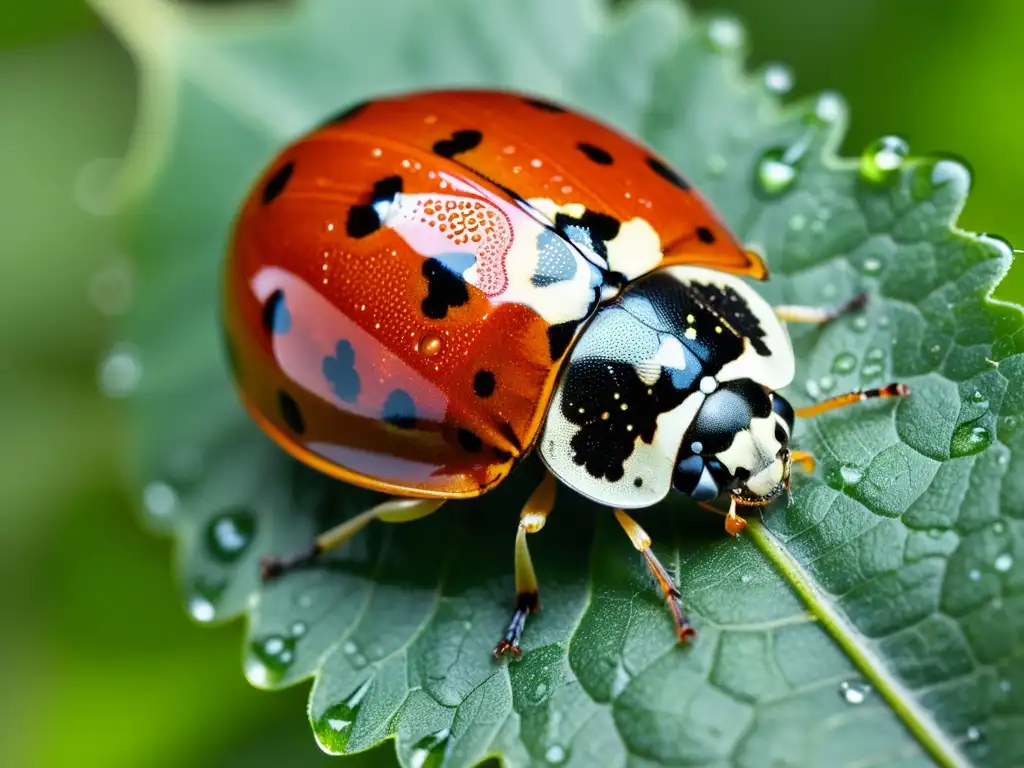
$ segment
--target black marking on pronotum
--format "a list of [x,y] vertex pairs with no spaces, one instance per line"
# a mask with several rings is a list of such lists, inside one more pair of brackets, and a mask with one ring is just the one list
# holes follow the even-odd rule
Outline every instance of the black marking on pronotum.
[[305,432],[305,424],[297,403],[291,395],[281,389],[278,393],[278,407],[282,418],[286,425],[295,433],[300,435]]
[[688,182],[674,170],[655,157],[649,156],[646,160],[648,166],[656,173],[664,179],[681,189],[685,190],[689,190],[690,186]]
[[572,340],[578,325],[578,321],[568,321],[549,326],[547,330],[550,357],[552,361],[560,359],[564,354]]
[[433,151],[440,156],[451,159],[456,155],[470,151],[480,144],[482,137],[482,132],[475,130],[458,130],[450,138],[437,141],[433,144]]
[[576,147],[589,159],[597,164],[606,165],[611,165],[613,161],[612,155],[605,150],[594,145],[584,142],[579,142]]
[[465,281],[461,276],[454,274],[439,259],[431,258],[424,261],[421,271],[427,282],[427,296],[422,300],[421,308],[424,315],[432,319],[442,319],[446,317],[450,308],[466,304],[469,300],[468,290]]
[[457,437],[460,444],[467,452],[475,453],[480,451],[482,447],[482,441],[480,437],[468,430],[460,428],[457,433]]
[[383,405],[382,416],[385,422],[402,429],[410,429],[416,426],[416,412],[414,400],[406,391],[397,388],[389,394]]
[[291,317],[284,300],[284,292],[280,289],[276,289],[267,299],[263,306],[261,316],[263,328],[267,334],[283,334],[289,332],[291,325]]
[[494,373],[485,369],[481,369],[474,374],[473,385],[474,393],[479,397],[484,398],[488,398],[494,393],[496,382]]
[[526,98],[523,102],[537,109],[553,113],[562,113],[567,112],[565,108],[549,101],[537,98]]
[[403,183],[400,176],[394,175],[379,180],[374,184],[371,194],[370,203],[357,205],[350,207],[346,228],[347,233],[350,237],[357,238],[366,237],[379,229],[382,225],[380,210],[384,204],[393,203],[397,196],[402,193]]
[[261,197],[264,205],[268,204],[278,197],[284,189],[293,174],[294,168],[294,161],[289,161],[276,172],[271,177],[266,183],[263,188]]
[[580,248],[591,251],[606,261],[608,256],[607,243],[616,238],[620,230],[621,224],[617,219],[609,215],[592,211],[587,209],[578,219],[563,212],[556,213],[554,226],[565,237]]

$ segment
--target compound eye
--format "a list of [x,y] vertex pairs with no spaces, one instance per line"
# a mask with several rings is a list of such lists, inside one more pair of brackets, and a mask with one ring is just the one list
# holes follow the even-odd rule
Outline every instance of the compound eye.
[[795,420],[795,414],[791,404],[777,393],[772,393],[772,408],[774,413],[781,417],[788,427],[790,434],[792,433]]
[[673,475],[673,486],[679,491],[698,501],[708,501],[718,497],[719,487],[701,456],[692,455],[678,462]]

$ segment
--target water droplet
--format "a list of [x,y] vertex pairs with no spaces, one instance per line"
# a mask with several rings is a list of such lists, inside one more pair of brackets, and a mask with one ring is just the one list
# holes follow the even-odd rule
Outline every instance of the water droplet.
[[435,356],[443,350],[444,343],[440,336],[433,334],[426,334],[420,340],[417,346],[418,351],[426,357],[431,357]]
[[993,438],[991,432],[985,427],[979,425],[975,422],[968,422],[957,427],[953,433],[950,448],[950,456],[955,457],[963,457],[978,454],[991,444]]
[[891,180],[901,167],[909,152],[909,147],[903,139],[895,136],[885,136],[869,144],[861,156],[860,167],[860,174],[863,179],[874,184],[885,184]]
[[866,363],[862,368],[861,373],[862,379],[868,381],[875,379],[881,376],[883,372],[883,368],[882,365],[875,363]]
[[297,596],[296,599],[296,604],[301,608],[307,608],[311,607],[313,601],[311,595],[304,593]]
[[979,241],[998,250],[1005,259],[1009,260],[1013,260],[1014,251],[1013,246],[1006,240],[1000,236],[988,233],[983,233],[976,236]]
[[933,539],[937,539],[941,538],[944,534],[944,529],[938,528],[932,528],[927,531],[928,536]]
[[122,342],[114,345],[101,362],[98,371],[98,381],[100,389],[107,397],[118,398],[127,397],[137,389],[142,375],[142,365],[137,348],[131,344]]
[[836,374],[847,374],[856,369],[857,359],[852,353],[846,352],[842,352],[835,357],[832,364],[832,371]]
[[307,625],[302,621],[294,621],[290,628],[291,637],[298,638],[304,635],[308,629]]
[[349,738],[352,726],[356,721],[361,704],[370,687],[371,682],[368,678],[351,694],[341,702],[326,709],[316,723],[315,731],[318,742],[325,751],[334,754],[339,754],[343,752]]
[[117,209],[118,185],[122,161],[115,158],[96,158],[83,165],[77,173],[73,185],[73,195],[78,205],[89,214],[96,216],[109,216],[115,213]]
[[839,694],[847,703],[855,705],[863,703],[871,689],[868,685],[861,683],[842,681],[839,687]]
[[890,324],[890,319],[888,315],[880,315],[877,321],[878,327],[883,328],[887,328]]
[[143,504],[148,513],[155,517],[167,517],[173,512],[178,503],[177,493],[170,485],[161,481],[155,481],[146,485],[143,491]]
[[868,322],[867,318],[861,315],[854,318],[851,323],[851,327],[858,332],[863,332],[867,330],[868,326]]
[[835,386],[835,379],[830,375],[826,374],[819,379],[818,384],[821,392],[826,393],[830,392]]
[[227,586],[225,581],[207,579],[202,576],[193,581],[188,591],[189,596],[187,600],[188,610],[191,616],[197,621],[204,623],[212,622],[216,617],[216,605]]
[[872,348],[865,354],[865,359],[870,361],[877,362],[882,361],[885,357],[885,351],[880,348]]
[[122,315],[130,308],[134,293],[134,274],[131,262],[123,256],[118,256],[93,275],[88,284],[88,294],[91,301],[100,313],[112,317]]
[[218,515],[208,523],[206,531],[206,547],[212,557],[222,562],[229,563],[238,559],[252,543],[256,529],[256,516],[246,509],[237,509]]
[[957,197],[963,196],[970,190],[972,179],[972,174],[969,168],[961,161],[947,157],[923,158],[914,166],[911,179],[911,195],[918,200],[930,199],[939,191],[947,187],[951,187]]
[[1004,693],[1009,692],[1012,686],[1009,680],[1004,679],[999,681],[998,686],[1000,691]]
[[708,39],[716,50],[724,52],[735,50],[743,44],[744,38],[744,31],[741,25],[734,19],[725,17],[721,17],[710,20],[707,29]]
[[809,397],[815,400],[819,399],[821,395],[820,387],[817,381],[813,379],[809,379],[805,385],[805,389]]
[[971,569],[968,574],[968,578],[972,581],[980,581],[981,577],[981,572],[977,569]]
[[789,221],[789,228],[793,231],[801,231],[805,226],[807,222],[806,217],[802,214],[797,213],[792,216]]
[[350,655],[357,653],[358,647],[354,641],[348,640],[343,643],[342,649],[345,654]]
[[861,272],[867,276],[876,276],[881,273],[883,265],[880,259],[873,257],[869,257],[862,260],[860,266]]
[[771,198],[777,197],[783,194],[793,186],[799,176],[799,163],[803,158],[805,148],[794,152],[792,148],[785,148],[777,147],[764,152],[756,163],[754,172],[755,189],[762,197]]
[[812,111],[804,119],[805,123],[814,126],[825,126],[837,122],[842,116],[845,109],[844,102],[841,96],[835,91],[824,91],[817,97]]
[[842,466],[839,471],[840,476],[843,482],[847,486],[855,486],[862,478],[862,471],[854,467],[846,466]]
[[367,665],[367,661],[366,657],[361,654],[356,653],[351,656],[350,662],[353,668],[357,670],[362,669]]
[[563,747],[559,745],[551,745],[545,752],[545,760],[552,765],[559,765],[565,762],[568,756],[567,750]]
[[1013,565],[1013,557],[1008,552],[998,555],[994,562],[994,567],[996,571],[1004,573],[1010,570]]
[[977,742],[981,738],[981,734],[979,728],[972,726],[967,729],[965,736],[968,742]]
[[446,728],[438,731],[417,741],[410,756],[410,768],[438,768],[444,761],[445,750],[450,736],[450,730]]
[[1003,418],[1001,423],[1004,428],[1010,431],[1015,431],[1019,423],[1017,417],[1011,415]]
[[246,659],[245,668],[246,676],[252,684],[258,687],[265,687],[276,682],[284,677],[294,659],[295,649],[295,638],[274,634],[250,642],[249,648],[250,652]]
[[723,155],[717,154],[713,154],[707,157],[707,169],[710,174],[717,177],[722,175],[727,169],[728,165],[727,160]]
[[764,70],[764,82],[768,90],[776,94],[781,95],[788,93],[793,88],[793,76],[791,70],[783,64],[777,63],[773,63],[766,66]]
[[740,579],[742,584],[748,584],[752,580],[752,576],[749,574],[743,574]]

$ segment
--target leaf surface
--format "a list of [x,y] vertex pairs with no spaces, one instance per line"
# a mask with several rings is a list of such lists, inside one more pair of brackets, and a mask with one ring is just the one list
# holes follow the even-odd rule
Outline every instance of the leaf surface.
[[[357,752],[392,737],[403,765],[468,766],[493,755],[512,765],[767,765],[836,766],[1015,765],[1023,761],[1024,689],[1024,481],[1020,421],[1024,406],[1024,326],[1020,310],[987,298],[1010,262],[1005,245],[952,227],[970,186],[966,169],[948,159],[907,157],[894,145],[872,147],[856,162],[834,158],[846,110],[833,93],[783,109],[763,78],[741,71],[742,29],[728,19],[694,20],[672,3],[642,2],[614,14],[595,0],[421,3],[417,0],[307,0],[242,14],[147,0],[92,0],[134,50],[144,77],[143,108],[129,165],[130,241],[139,261],[139,306],[125,334],[138,346],[142,371],[136,456],[150,525],[175,536],[185,603],[199,622],[249,617],[244,669],[252,684],[273,689],[314,677],[309,716],[317,739],[328,752]],[[372,503],[372,495],[328,480],[284,457],[245,416],[226,378],[217,314],[220,266],[235,210],[253,179],[282,145],[347,104],[378,94],[441,84],[497,85],[535,92],[593,112],[663,151],[709,197],[743,239],[764,249],[774,276],[763,292],[774,303],[835,304],[867,289],[873,296],[866,311],[823,328],[792,328],[800,374],[787,395],[799,405],[850,388],[904,379],[915,391],[907,401],[871,403],[799,424],[795,443],[819,457],[818,472],[795,482],[792,504],[775,506],[739,540],[724,536],[720,522],[678,498],[638,514],[663,562],[674,568],[700,637],[690,648],[676,646],[669,616],[628,541],[605,510],[563,491],[547,528],[531,540],[545,608],[528,622],[521,663],[496,663],[489,655],[511,609],[513,539],[519,510],[540,472],[530,461],[493,493],[413,524],[372,527],[317,567],[260,588],[255,567],[260,555],[301,549],[316,532]]]

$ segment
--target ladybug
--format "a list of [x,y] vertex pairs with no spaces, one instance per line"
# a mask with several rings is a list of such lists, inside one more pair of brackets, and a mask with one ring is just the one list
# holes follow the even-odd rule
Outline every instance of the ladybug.
[[513,617],[494,654],[518,654],[525,619],[539,608],[538,586],[527,543],[553,510],[558,483],[611,509],[664,593],[680,640],[693,635],[673,579],[654,555],[649,537],[625,510],[654,506],[674,489],[705,505],[724,497],[726,531],[737,535],[746,524],[738,508],[762,507],[788,491],[792,465],[814,468],[811,455],[789,448],[794,420],[860,400],[908,394],[903,384],[849,393],[797,411],[776,392],[792,382],[796,361],[783,321],[823,323],[865,304],[863,295],[837,308],[771,307],[744,278],[767,280],[768,272],[760,256],[744,248],[683,176],[647,147],[577,111],[529,95],[485,90],[448,90],[389,96],[353,106],[281,150],[255,185],[238,215],[226,264],[223,307],[226,341],[237,389],[253,419],[288,453],[330,476],[395,497],[320,535],[309,550],[261,562],[264,579],[309,563],[374,520],[405,522],[433,513],[447,501],[479,496],[496,487],[534,449],[547,470],[522,511],[515,543],[515,604]]

